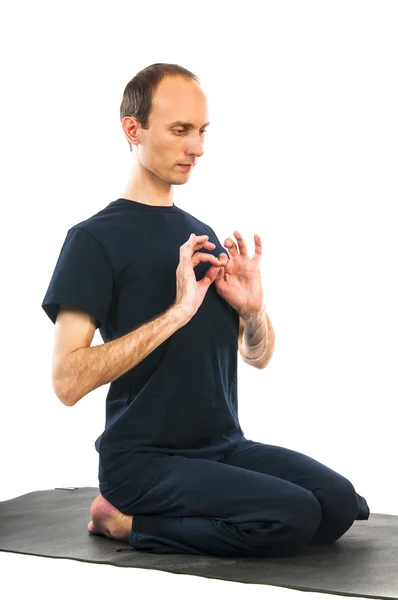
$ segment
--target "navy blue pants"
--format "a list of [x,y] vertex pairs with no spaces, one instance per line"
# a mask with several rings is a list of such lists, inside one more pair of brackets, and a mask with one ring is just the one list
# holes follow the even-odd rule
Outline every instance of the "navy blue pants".
[[252,556],[275,557],[295,555],[306,544],[330,544],[342,536],[352,525],[355,520],[368,520],[370,512],[365,498],[357,494],[351,482],[341,475],[306,455],[286,448],[256,442],[243,438],[229,451],[210,459],[154,454],[135,455],[131,462],[129,473],[117,487],[101,494],[124,514],[134,515],[128,543],[136,550],[154,553],[182,553],[221,556]]

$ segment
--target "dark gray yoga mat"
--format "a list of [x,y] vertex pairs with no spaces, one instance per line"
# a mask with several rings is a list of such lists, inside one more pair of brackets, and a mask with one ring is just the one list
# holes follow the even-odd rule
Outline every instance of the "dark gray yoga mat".
[[368,521],[356,521],[344,536],[330,546],[307,546],[296,557],[272,558],[219,557],[177,554],[157,554],[135,551],[115,551],[120,548],[129,548],[128,544],[88,534],[87,527],[91,502],[100,493],[97,487],[57,488],[53,490],[37,491],[0,503],[0,551],[28,554],[54,558],[68,558],[82,561],[156,570],[246,583],[270,585],[308,591],[373,598],[398,599],[398,515],[371,514]]

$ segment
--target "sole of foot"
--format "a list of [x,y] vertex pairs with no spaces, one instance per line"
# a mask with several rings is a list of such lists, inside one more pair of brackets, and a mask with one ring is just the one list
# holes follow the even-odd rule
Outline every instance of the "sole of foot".
[[88,525],[88,532],[93,535],[103,535],[107,537],[121,541],[128,541],[130,532],[132,527],[132,521],[133,517],[122,513],[105,499],[101,494],[94,499],[90,511],[91,520]]

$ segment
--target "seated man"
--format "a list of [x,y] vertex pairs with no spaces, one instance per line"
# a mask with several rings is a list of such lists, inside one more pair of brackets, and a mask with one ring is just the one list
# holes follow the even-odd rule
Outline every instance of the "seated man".
[[[205,128],[209,125],[206,98],[195,75],[178,65],[154,64],[138,73],[126,86],[121,107],[122,129],[132,152],[132,168],[124,194],[94,215],[69,229],[42,306],[55,325],[52,385],[57,396],[66,406],[72,406],[91,391],[109,382],[105,428],[94,444],[99,454],[99,496],[93,501],[88,532],[130,542],[132,549],[157,553],[189,553],[222,556],[288,556],[310,543],[329,544],[341,537],[357,519],[369,519],[369,507],[346,478],[299,452],[246,439],[239,423],[237,393],[237,351],[246,363],[262,370],[270,361],[274,347],[274,333],[263,298],[260,270],[262,247],[260,236],[254,235],[255,253],[251,259],[239,230],[222,245],[211,227],[173,204],[173,185],[184,185],[203,150]],[[97,326],[105,343],[90,347]]]

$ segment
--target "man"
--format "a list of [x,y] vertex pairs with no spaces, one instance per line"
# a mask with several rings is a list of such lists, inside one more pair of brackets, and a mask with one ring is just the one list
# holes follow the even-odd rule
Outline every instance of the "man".
[[[125,88],[121,109],[122,129],[132,152],[131,172],[122,197],[68,231],[42,306],[55,325],[53,387],[60,401],[71,407],[95,388],[111,382],[106,401],[106,428],[95,443],[99,456],[99,495],[92,504],[88,532],[129,542],[134,549],[158,553],[189,553],[225,556],[283,556],[295,554],[307,543],[332,543],[346,532],[356,519],[369,519],[369,506],[347,479],[313,459],[295,451],[247,440],[239,424],[237,397],[237,352],[246,363],[262,369],[270,362],[274,347],[274,332],[264,303],[260,273],[261,239],[255,234],[255,254],[251,259],[240,231],[225,240],[223,248],[212,228],[173,204],[173,186],[185,184],[203,151],[208,115],[206,98],[195,75],[178,65],[154,64],[138,73]],[[97,326],[105,343],[90,347]]]

